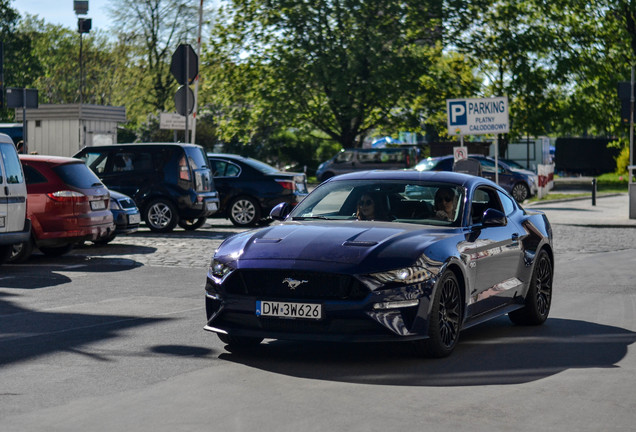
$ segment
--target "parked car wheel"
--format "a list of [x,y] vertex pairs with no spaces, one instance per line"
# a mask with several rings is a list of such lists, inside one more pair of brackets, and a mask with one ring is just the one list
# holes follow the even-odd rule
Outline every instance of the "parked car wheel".
[[180,227],[186,230],[192,231],[197,229],[203,226],[207,220],[207,218],[203,217],[196,219],[181,219],[178,223]]
[[441,358],[450,355],[454,349],[458,341],[461,324],[462,308],[462,300],[460,292],[460,286],[454,273],[447,270],[442,276],[435,294],[431,314],[431,320],[429,324],[429,338],[415,342],[416,354],[426,357]]
[[254,226],[260,221],[260,209],[255,200],[249,197],[239,197],[233,201],[229,207],[229,218],[235,226]]
[[10,257],[12,252],[12,245],[0,245],[0,264],[2,264],[9,260]]
[[11,254],[9,258],[9,262],[16,263],[21,263],[26,261],[32,255],[33,247],[33,240],[32,238],[28,241],[12,245]]
[[511,191],[511,194],[516,201],[520,203],[524,201],[529,197],[530,193],[529,189],[526,184],[520,183],[516,183],[518,184],[514,185]]
[[254,346],[258,345],[262,342],[263,338],[250,337],[232,336],[226,334],[216,333],[221,341],[230,346],[236,348],[245,348]]
[[107,236],[93,241],[94,244],[103,245],[105,245],[109,243],[115,239],[117,237],[116,236],[115,232],[113,232]]
[[144,219],[151,231],[162,233],[171,232],[177,224],[178,220],[178,216],[174,205],[169,201],[163,198],[159,198],[152,201],[148,204],[144,213]]
[[68,244],[63,246],[49,247],[39,247],[40,251],[47,256],[52,257],[56,257],[64,255],[71,251],[73,248],[73,244]]
[[551,306],[552,290],[553,268],[552,262],[548,254],[545,250],[541,250],[536,261],[528,294],[526,296],[525,306],[521,309],[508,313],[509,318],[513,323],[521,325],[539,325],[546,321]]

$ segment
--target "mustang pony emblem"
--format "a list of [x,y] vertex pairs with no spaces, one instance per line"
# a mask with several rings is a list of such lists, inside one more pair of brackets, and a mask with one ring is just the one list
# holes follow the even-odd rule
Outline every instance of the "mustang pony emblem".
[[298,280],[290,278],[285,278],[282,282],[286,284],[287,284],[289,289],[294,290],[300,285],[309,281],[305,280]]

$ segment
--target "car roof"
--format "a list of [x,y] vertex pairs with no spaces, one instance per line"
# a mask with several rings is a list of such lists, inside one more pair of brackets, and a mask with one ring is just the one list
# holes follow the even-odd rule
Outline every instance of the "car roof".
[[475,183],[497,185],[489,180],[484,178],[456,172],[446,171],[419,171],[412,169],[404,170],[374,170],[353,172],[333,177],[327,181],[369,180],[395,180],[418,181],[443,182],[454,183],[459,185],[468,186]]
[[213,153],[210,152],[206,153],[207,157],[217,157],[230,159],[239,160],[246,160],[250,159],[257,160],[247,156],[225,153]]
[[85,163],[81,160],[75,158],[58,156],[42,155],[25,155],[21,154],[19,157],[20,161],[39,163],[45,163],[51,165],[59,165],[71,163]]
[[108,145],[86,146],[81,150],[88,149],[92,149],[117,148],[129,146],[139,146],[143,147],[148,146],[154,146],[161,145],[159,146],[182,147],[202,147],[198,144],[186,143],[162,142],[146,142],[142,143],[120,143]]

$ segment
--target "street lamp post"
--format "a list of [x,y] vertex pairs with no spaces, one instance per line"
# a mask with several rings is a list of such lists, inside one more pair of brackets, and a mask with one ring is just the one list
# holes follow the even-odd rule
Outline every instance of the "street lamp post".
[[88,11],[88,0],[79,1],[75,0],[74,3],[74,10],[78,18],[78,32],[80,36],[79,63],[79,99],[80,106],[83,102],[83,82],[84,78],[83,63],[83,58],[82,54],[83,48],[83,34],[90,32],[92,21],[90,18],[80,18],[79,15],[85,15]]

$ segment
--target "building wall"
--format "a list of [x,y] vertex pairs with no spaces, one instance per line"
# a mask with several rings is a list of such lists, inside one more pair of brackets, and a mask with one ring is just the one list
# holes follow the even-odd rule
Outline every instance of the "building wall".
[[72,156],[85,146],[90,146],[100,144],[116,144],[117,124],[126,121],[124,107],[113,107],[90,105],[42,105],[37,109],[26,109],[27,137],[27,152],[59,156]]

